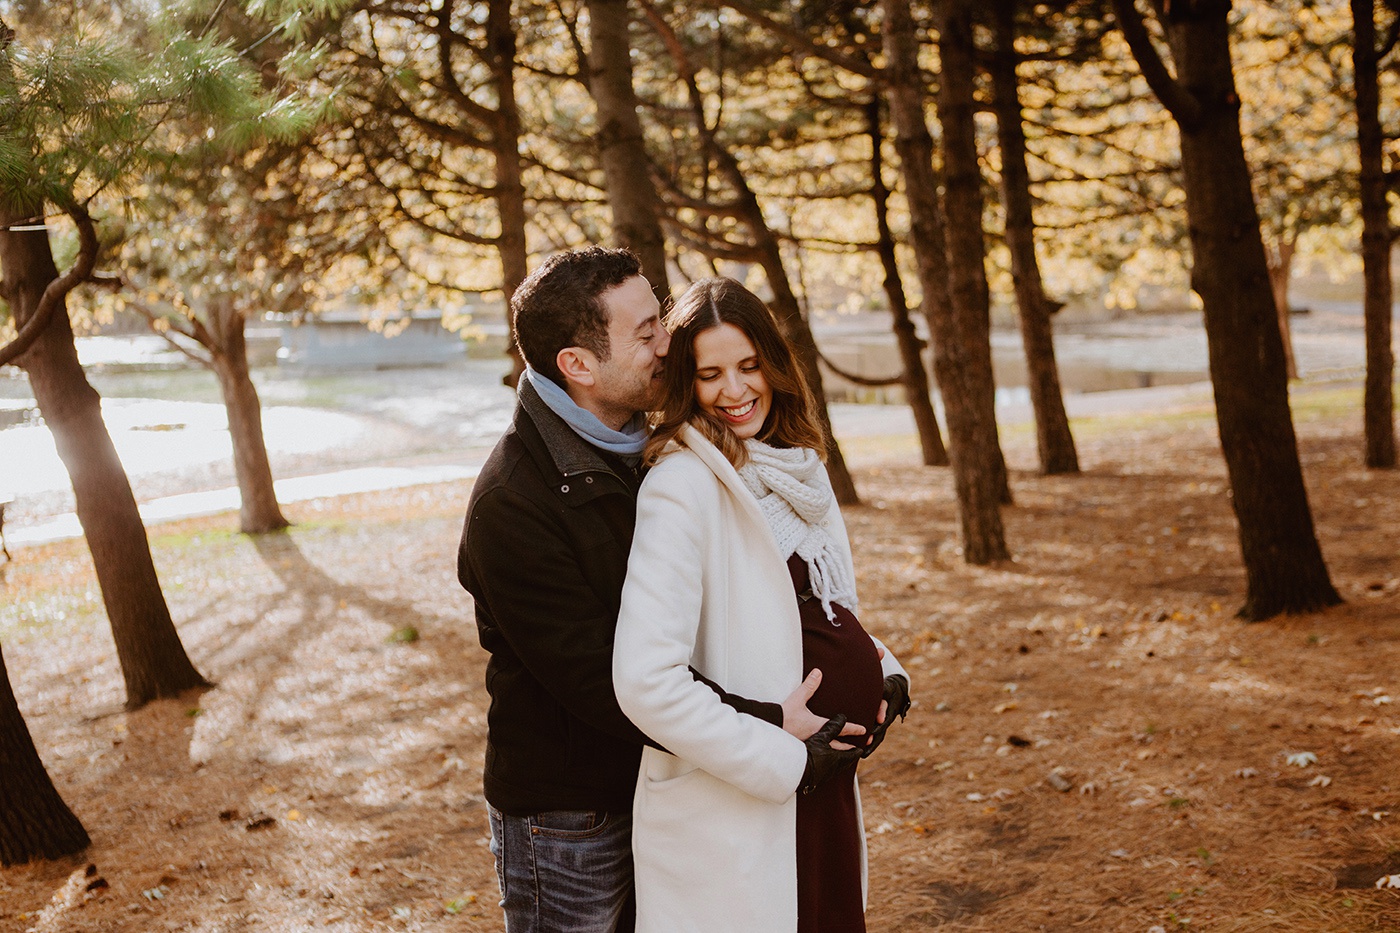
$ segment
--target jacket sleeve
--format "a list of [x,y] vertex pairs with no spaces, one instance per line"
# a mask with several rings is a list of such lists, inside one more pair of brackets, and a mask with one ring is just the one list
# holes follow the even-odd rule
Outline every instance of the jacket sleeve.
[[599,599],[559,529],[537,503],[506,488],[495,488],[475,502],[459,555],[459,577],[472,579],[472,595],[489,607],[492,623],[537,681],[571,713],[597,729],[622,739],[642,743],[647,739],[619,708],[611,681],[614,621],[609,607]]
[[720,509],[718,484],[705,466],[692,461],[678,466],[665,461],[648,476],[639,496],[636,528],[619,618],[613,662],[614,684],[623,711],[647,734],[672,753],[746,793],[778,804],[793,796],[807,763],[804,743],[769,722],[739,712],[722,702],[716,692],[693,677],[689,666],[700,626],[705,588],[705,540]]
[[710,688],[724,704],[743,714],[756,717],[775,726],[782,727],[784,718],[783,709],[780,703],[752,700],[726,691],[715,682],[707,678],[692,666],[689,671],[694,679]]

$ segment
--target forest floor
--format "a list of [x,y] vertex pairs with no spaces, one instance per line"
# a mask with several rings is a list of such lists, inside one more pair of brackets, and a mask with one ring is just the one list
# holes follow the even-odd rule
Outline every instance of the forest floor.
[[[865,622],[911,669],[915,708],[860,771],[870,852],[871,931],[1400,931],[1400,892],[1375,884],[1400,872],[1400,475],[1360,467],[1360,392],[1352,385],[1295,388],[1295,418],[1320,543],[1345,604],[1326,612],[1246,625],[1233,617],[1245,590],[1224,471],[1209,405],[1076,420],[1082,475],[1037,477],[1033,437],[1025,426],[1003,432],[1017,504],[1004,511],[1013,562],[984,569],[962,563],[949,471],[919,466],[911,437],[857,437],[846,450],[865,504],[849,511]],[[236,533],[229,514],[152,527],[152,550],[186,647],[215,688],[129,713],[89,560],[80,540],[23,548],[0,571],[0,637],[13,686],[50,775],[94,840],[82,856],[0,870],[0,931],[500,931],[501,925],[480,782],[486,696],[469,600],[455,581],[455,552],[468,485],[396,490],[293,504],[291,532],[253,539]]]

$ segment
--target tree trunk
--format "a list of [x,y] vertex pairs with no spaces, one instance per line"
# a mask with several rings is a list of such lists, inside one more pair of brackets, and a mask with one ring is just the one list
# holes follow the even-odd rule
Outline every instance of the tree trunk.
[[1034,220],[1022,114],[1019,97],[1015,40],[1015,16],[1017,0],[998,0],[995,12],[997,47],[992,66],[993,90],[1002,163],[1001,184],[1005,214],[1005,240],[1008,247],[1027,365],[1028,385],[1034,411],[1039,459],[1043,474],[1079,473],[1077,454],[1064,403],[1054,350],[1050,306],[1044,291],[1036,254]]
[[976,139],[975,113],[976,54],[972,22],[973,6],[970,0],[948,0],[936,5],[941,66],[938,95],[938,114],[942,130],[944,165],[944,211],[949,274],[949,292],[960,340],[967,352],[964,377],[976,418],[982,461],[992,473],[1001,503],[1008,504],[1012,501],[1003,454],[1000,448],[995,417],[995,389],[991,359],[989,289],[985,269],[982,182]]
[[1395,365],[1392,347],[1393,288],[1390,260],[1394,237],[1389,218],[1388,195],[1383,159],[1384,134],[1379,117],[1378,57],[1374,0],[1350,0],[1354,26],[1354,67],[1360,165],[1360,198],[1363,223],[1362,246],[1364,288],[1364,313],[1367,361],[1364,400],[1365,459],[1366,467],[1391,469],[1396,466],[1393,386]]
[[1227,466],[1248,586],[1240,617],[1257,621],[1285,612],[1311,612],[1340,602],[1318,546],[1301,468],[1289,404],[1284,353],[1239,123],[1239,102],[1231,66],[1227,0],[1172,3],[1165,18],[1166,34],[1178,75],[1171,81],[1145,41],[1142,21],[1129,0],[1116,0],[1115,7],[1140,65],[1180,126],[1183,179],[1193,257],[1192,286],[1202,299],[1221,444]]
[[[494,160],[495,180],[494,190],[500,224],[500,231],[497,249],[502,269],[503,304],[508,329],[513,327],[510,302],[514,292],[528,273],[526,198],[520,154],[521,121],[513,81],[516,56],[516,42],[512,11],[512,0],[491,0],[487,24],[487,54],[497,95],[497,124],[490,137]],[[524,370],[524,361],[515,343],[512,330],[508,346],[513,368],[505,380],[513,388]]]
[[[101,415],[100,401],[79,364],[66,308],[60,303],[39,340],[17,361],[27,372],[40,412],[54,436],[57,450],[70,476],[76,500],[76,510],[90,549],[125,681],[128,708],[136,708],[156,698],[176,695],[190,688],[208,686],[190,662],[179,639],[160,588],[136,502]],[[46,231],[0,233],[0,273],[3,277],[4,295],[19,326],[31,315],[48,283],[58,277]],[[0,212],[0,226],[38,211]]]
[[858,494],[833,431],[819,365],[819,352],[807,320],[793,291],[783,263],[778,239],[769,226],[761,206],[735,155],[720,142],[708,124],[698,86],[684,48],[667,22],[656,14],[651,19],[669,48],[686,84],[688,100],[695,127],[720,174],[733,190],[735,214],[749,230],[753,239],[753,253],[764,270],[772,292],[770,307],[792,345],[814,397],[819,421],[827,437],[826,466],[837,501],[844,505],[859,504]]
[[240,530],[247,534],[257,534],[281,530],[291,525],[280,510],[264,439],[259,398],[251,378],[247,359],[244,315],[236,309],[230,296],[219,296],[210,304],[211,325],[218,337],[219,349],[210,353],[225,405],[240,496]]
[[3,656],[0,651],[0,773],[5,777],[0,782],[0,866],[6,867],[24,863],[36,858],[54,859],[82,851],[91,843],[86,831],[55,789],[36,750],[11,688]]
[[[990,452],[995,446],[995,424],[978,394],[988,391],[970,371],[978,365],[970,358],[979,328],[986,348],[990,345],[985,316],[980,322],[955,316],[950,296],[944,218],[937,194],[938,182],[933,166],[933,144],[924,115],[924,84],[918,66],[918,46],[908,0],[882,0],[889,100],[911,219],[911,238],[918,264],[924,312],[929,322],[934,346],[934,370],[944,402],[949,438],[949,450],[958,502],[965,560],[976,565],[1009,559],[1000,512],[1000,490]],[[972,332],[968,342],[964,342],[964,328]],[[989,432],[993,438],[991,446],[983,440]]]
[[764,221],[756,199],[745,183],[740,197],[749,207],[747,221],[757,241],[762,266],[772,291],[771,307],[793,348],[815,398],[818,419],[827,437],[827,455],[826,468],[838,502],[843,505],[859,504],[859,496],[832,427],[827,401],[819,367],[819,354],[813,334],[787,277],[777,239]]
[[1289,294],[1292,264],[1296,249],[1296,237],[1280,236],[1273,250],[1265,249],[1271,290],[1273,296],[1285,357],[1287,379],[1293,380],[1299,377],[1291,339],[1290,304]]
[[947,466],[949,458],[942,438],[931,396],[929,379],[923,359],[923,345],[916,332],[911,316],[898,265],[895,244],[888,220],[889,191],[883,179],[883,133],[880,100],[873,97],[867,106],[867,119],[872,148],[871,170],[873,199],[878,231],[877,250],[884,273],[884,286],[893,317],[893,327],[903,366],[903,387],[913,415],[920,442],[923,464],[930,466]]
[[668,303],[669,293],[664,237],[660,224],[661,202],[653,181],[645,149],[632,73],[627,0],[588,0],[590,43],[588,66],[590,70],[589,88],[597,106],[598,142],[609,202],[613,216],[613,235],[618,245],[631,249],[640,258],[643,271],[662,305]]

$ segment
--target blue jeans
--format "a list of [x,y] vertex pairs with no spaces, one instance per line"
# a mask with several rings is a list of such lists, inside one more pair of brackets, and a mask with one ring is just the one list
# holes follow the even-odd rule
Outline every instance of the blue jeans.
[[635,924],[630,815],[597,811],[550,811],[523,818],[507,815],[488,806],[491,829],[491,845],[501,890],[507,933],[631,933]]

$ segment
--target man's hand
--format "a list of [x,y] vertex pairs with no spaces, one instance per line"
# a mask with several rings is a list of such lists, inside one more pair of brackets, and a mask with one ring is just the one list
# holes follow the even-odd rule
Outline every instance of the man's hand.
[[810,793],[826,780],[845,767],[859,760],[861,753],[859,749],[836,740],[847,727],[846,717],[839,714],[826,722],[816,733],[805,740],[807,755],[807,763],[799,787],[803,794]]
[[[807,705],[821,684],[822,678],[822,670],[814,668],[803,681],[781,704],[783,717],[782,726],[784,730],[805,742],[827,723],[826,719],[811,712]],[[859,725],[848,723],[839,734],[843,736],[858,736],[864,734],[866,730]]]
[[868,757],[881,744],[890,725],[897,715],[903,721],[911,704],[907,679],[900,675],[889,675],[884,679],[883,698],[877,717],[877,723],[866,746],[863,750],[861,757]]

